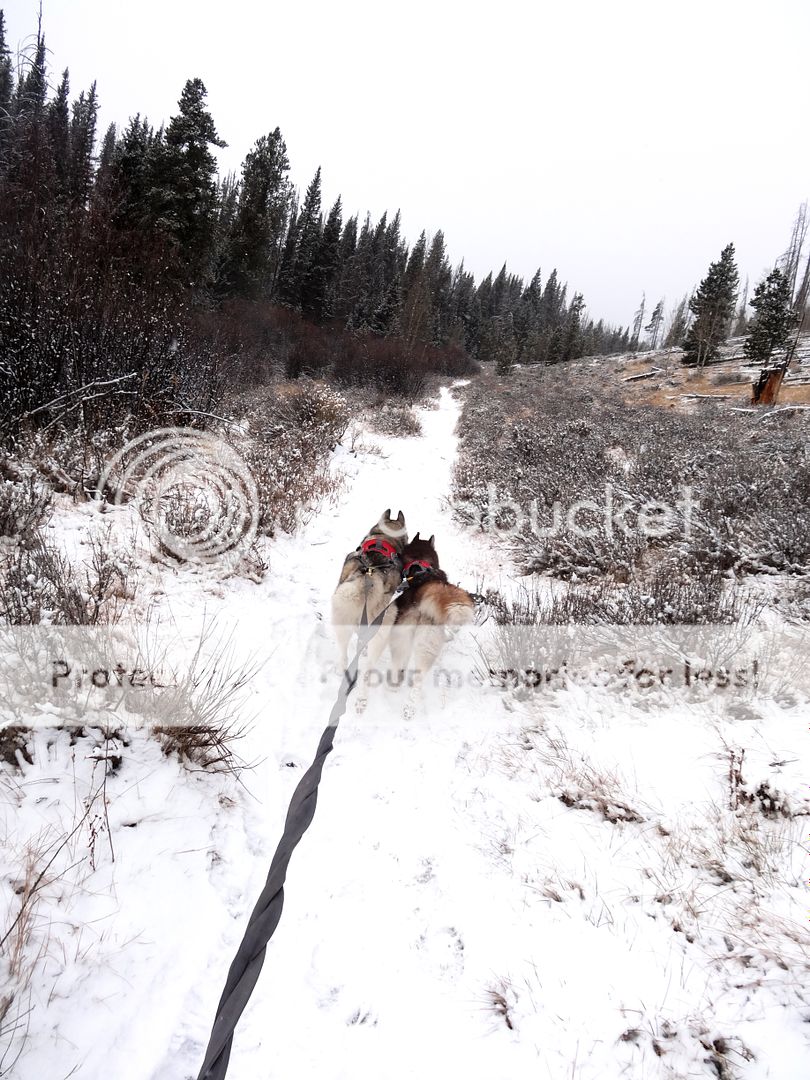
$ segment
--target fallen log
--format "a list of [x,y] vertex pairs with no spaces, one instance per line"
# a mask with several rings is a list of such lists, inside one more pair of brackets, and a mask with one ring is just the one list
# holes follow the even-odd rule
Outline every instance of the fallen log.
[[623,379],[623,382],[627,382],[650,378],[663,373],[663,369],[655,368],[649,371],[627,377]]
[[775,409],[774,409],[760,416],[760,420],[764,421],[787,412],[798,411],[810,411],[810,405],[786,405]]
[[718,400],[736,398],[738,395],[726,394],[709,394],[692,393],[688,394],[679,395],[683,399],[703,399]]

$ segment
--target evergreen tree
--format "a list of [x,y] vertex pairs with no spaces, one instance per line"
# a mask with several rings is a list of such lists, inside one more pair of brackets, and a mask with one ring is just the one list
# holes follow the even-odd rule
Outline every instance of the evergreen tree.
[[404,273],[402,286],[403,294],[402,333],[409,346],[428,340],[430,317],[430,293],[428,280],[425,271],[427,248],[426,232],[423,230],[408,257]]
[[72,117],[70,130],[69,181],[69,196],[74,206],[85,208],[89,200],[94,174],[93,162],[98,106],[95,81],[86,95],[82,92],[72,108]]
[[223,288],[247,297],[267,298],[272,294],[279,266],[292,195],[288,179],[289,163],[286,146],[277,127],[270,135],[260,137],[245,159],[237,198],[234,184],[224,195],[236,204],[228,222],[222,218],[223,209],[227,215],[227,202],[223,206],[223,192],[220,192],[220,228],[227,231],[226,249],[219,275]]
[[319,166],[308,187],[300,213],[298,246],[296,256],[297,300],[294,306],[308,313],[312,312],[317,301],[318,277],[317,259],[321,241],[323,222],[321,211],[321,170]]
[[449,300],[452,277],[452,269],[447,258],[443,232],[439,229],[433,238],[425,260],[425,269],[430,301],[430,343],[437,345],[446,345],[449,319]]
[[294,198],[291,209],[289,221],[278,274],[276,291],[279,299],[282,303],[290,307],[297,307],[300,303],[300,277],[297,271],[297,258],[300,229],[300,222],[297,203]]
[[47,106],[47,127],[53,161],[55,188],[54,194],[63,199],[68,197],[70,182],[70,119],[69,96],[69,71],[65,69],[55,97]]
[[730,321],[735,308],[739,279],[734,257],[734,244],[729,244],[724,248],[718,261],[711,264],[708,272],[690,301],[689,307],[695,317],[686,335],[682,363],[688,366],[702,366],[712,361],[718,354],[719,345],[727,339]]
[[339,195],[327,217],[309,273],[305,312],[321,322],[332,316],[329,300],[333,283],[339,270],[340,250],[342,227],[342,207]]
[[577,292],[573,297],[566,316],[561,346],[561,361],[567,361],[578,358],[583,355],[583,331],[582,320],[585,307],[585,303],[582,294]]
[[791,285],[784,272],[775,268],[756,286],[751,303],[756,315],[744,344],[745,354],[749,361],[766,366],[775,351],[786,349],[791,331],[796,325],[796,315],[791,306]]
[[646,302],[646,296],[643,292],[639,309],[635,312],[633,323],[633,332],[632,349],[634,352],[638,350],[640,342],[640,335],[643,324]]
[[91,195],[93,206],[104,210],[107,215],[111,215],[116,192],[117,172],[117,163],[116,159],[118,142],[116,125],[112,122],[108,127],[103,138]]
[[205,284],[210,276],[216,224],[216,161],[209,147],[223,147],[227,145],[217,134],[213,119],[205,104],[207,91],[201,79],[195,78],[187,81],[180,97],[178,114],[172,118],[163,136],[152,143],[150,159],[151,188],[149,193],[151,215],[156,225],[176,242],[180,256],[194,285]]
[[474,277],[464,269],[463,261],[455,271],[451,287],[451,319],[450,340],[472,355],[477,351],[479,329],[480,313],[477,302]]
[[662,298],[656,305],[654,309],[649,323],[644,328],[645,332],[650,335],[649,344],[650,349],[655,350],[663,321],[664,299]]
[[8,152],[11,141],[12,125],[12,103],[14,96],[14,75],[11,54],[6,41],[5,21],[4,12],[0,8],[0,179],[5,172],[8,162]]
[[353,272],[357,243],[357,216],[352,216],[345,224],[342,231],[338,252],[338,270],[328,291],[326,305],[329,316],[341,320],[345,323],[348,319],[356,298],[353,292]]
[[108,182],[112,206],[113,222],[118,229],[139,229],[152,222],[152,210],[153,194],[151,188],[152,165],[158,138],[147,121],[136,114],[129,122],[117,145],[110,167]]
[[37,35],[33,56],[29,61],[26,73],[19,80],[15,100],[18,113],[23,115],[36,116],[40,115],[45,108],[47,92],[47,71],[45,39],[40,29]]
[[748,305],[749,281],[747,276],[741,299],[740,300],[732,333],[733,337],[740,337],[746,334],[748,323],[747,311]]
[[[14,88],[13,68],[10,50],[7,45],[4,12],[0,8],[0,122],[9,117],[11,104],[13,98]],[[0,133],[5,129],[5,123],[0,123]]]
[[684,295],[672,314],[669,327],[664,340],[664,345],[668,348],[681,345],[684,340],[688,324],[689,315],[688,308],[690,298]]
[[5,170],[7,179],[15,192],[21,216],[27,213],[37,215],[52,199],[54,192],[53,154],[46,122],[47,70],[45,40],[40,28],[35,44],[24,58],[28,69],[19,77],[10,108]]

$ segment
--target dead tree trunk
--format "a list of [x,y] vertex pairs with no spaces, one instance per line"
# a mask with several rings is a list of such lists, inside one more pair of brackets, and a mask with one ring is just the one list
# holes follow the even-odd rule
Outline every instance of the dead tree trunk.
[[769,405],[775,404],[786,370],[784,364],[776,367],[764,367],[761,371],[757,382],[753,384],[752,404]]

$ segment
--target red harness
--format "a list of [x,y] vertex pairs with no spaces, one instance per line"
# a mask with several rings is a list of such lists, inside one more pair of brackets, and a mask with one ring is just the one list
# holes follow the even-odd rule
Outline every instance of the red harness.
[[381,554],[391,560],[397,558],[397,552],[395,546],[383,538],[374,536],[368,538],[361,543],[361,550],[364,555],[371,553]]
[[[403,577],[408,578],[415,576],[420,573],[431,571],[433,568],[430,562],[426,560],[412,560],[407,563],[403,570]],[[421,569],[415,570],[412,574],[411,572],[413,567],[418,567]]]

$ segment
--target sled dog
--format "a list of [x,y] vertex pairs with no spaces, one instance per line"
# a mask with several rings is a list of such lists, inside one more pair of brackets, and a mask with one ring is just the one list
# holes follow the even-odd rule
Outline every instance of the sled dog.
[[[346,557],[332,601],[332,620],[340,652],[341,669],[347,668],[349,641],[360,624],[366,602],[368,623],[375,618],[391,599],[402,579],[402,554],[408,538],[402,510],[392,519],[390,507],[368,533],[357,549]],[[396,617],[396,607],[391,605],[374,637],[375,653],[379,653],[386,643],[387,635]]]
[[434,544],[435,536],[423,541],[418,533],[403,550],[403,575],[408,584],[407,590],[396,600],[397,616],[389,641],[393,672],[397,685],[401,685],[407,671],[418,686],[422,677],[432,666],[453,629],[471,623],[474,617],[474,600],[465,590],[449,583],[447,576],[440,568]]

